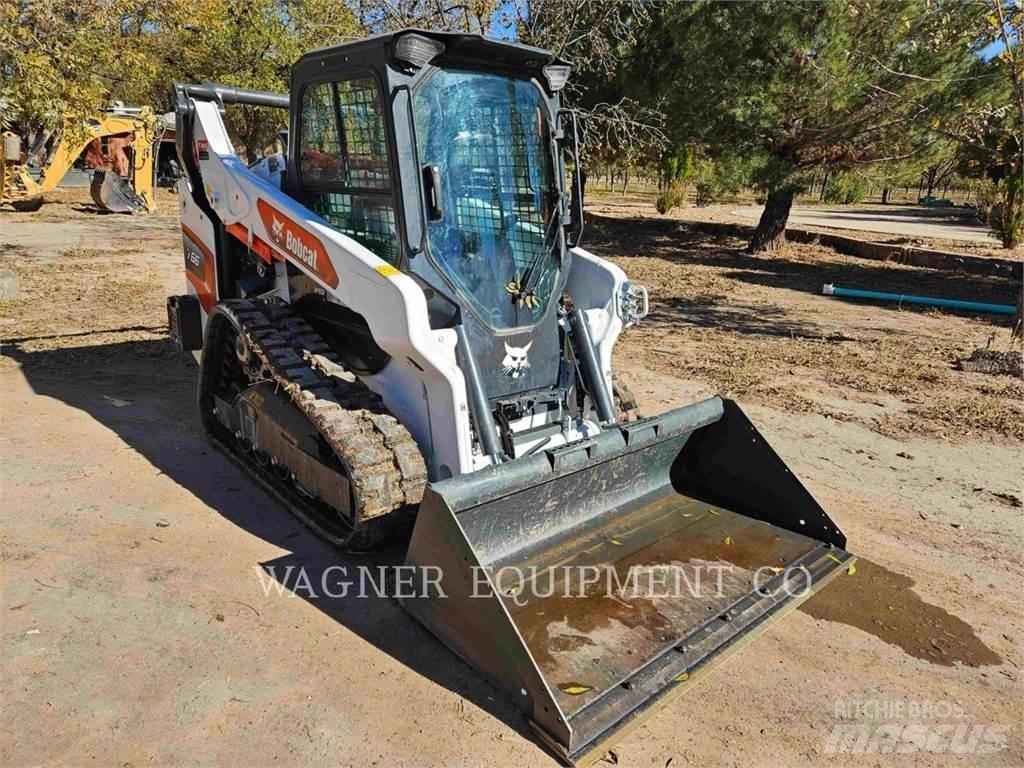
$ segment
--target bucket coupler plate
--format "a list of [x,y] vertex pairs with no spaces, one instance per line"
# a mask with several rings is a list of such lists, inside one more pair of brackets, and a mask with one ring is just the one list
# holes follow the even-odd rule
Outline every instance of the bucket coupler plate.
[[648,419],[616,426],[587,441],[547,451],[431,485],[423,499],[407,557],[409,566],[440,568],[440,588],[402,603],[431,631],[511,697],[527,715],[545,743],[564,761],[583,764],[600,757],[609,743],[796,605],[854,561],[844,549],[845,537],[732,401],[713,398]]

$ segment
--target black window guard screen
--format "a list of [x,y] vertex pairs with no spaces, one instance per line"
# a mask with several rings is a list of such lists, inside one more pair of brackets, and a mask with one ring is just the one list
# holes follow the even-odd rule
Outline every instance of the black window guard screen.
[[377,85],[373,79],[365,77],[311,86],[303,93],[299,154],[300,177],[309,207],[339,231],[355,240],[389,263],[396,263],[398,255],[397,236],[391,187],[386,135]]

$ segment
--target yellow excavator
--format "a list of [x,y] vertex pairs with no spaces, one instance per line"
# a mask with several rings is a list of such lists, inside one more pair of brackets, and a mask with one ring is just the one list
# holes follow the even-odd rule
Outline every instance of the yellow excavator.
[[[94,172],[90,191],[94,202],[105,210],[127,213],[150,212],[155,211],[154,188],[154,153],[160,134],[158,118],[148,106],[137,108],[116,107],[85,121],[83,129],[67,125],[56,138],[45,135],[29,150],[26,161],[22,161],[22,138],[13,132],[4,132],[0,144],[0,205],[9,205],[20,211],[35,211],[43,204],[45,194],[57,187],[76,161],[95,141],[99,145],[96,160],[98,166]],[[112,155],[123,148],[128,159],[126,177],[110,169]],[[31,160],[46,151],[46,144],[50,144],[38,178],[34,178],[30,166]],[[124,137],[122,142],[115,141],[117,137]]]

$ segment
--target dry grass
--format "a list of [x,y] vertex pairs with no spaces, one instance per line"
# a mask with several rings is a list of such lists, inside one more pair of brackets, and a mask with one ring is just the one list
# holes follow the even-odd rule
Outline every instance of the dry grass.
[[89,333],[107,329],[152,327],[158,329],[166,323],[162,313],[164,293],[159,283],[119,260],[115,252],[86,249],[74,249],[63,252],[57,260],[48,261],[31,257],[12,249],[0,254],[0,266],[12,269],[19,277],[21,289],[18,299],[0,303],[0,339],[25,339],[18,344],[25,352],[60,346],[74,346],[77,338],[86,343]]

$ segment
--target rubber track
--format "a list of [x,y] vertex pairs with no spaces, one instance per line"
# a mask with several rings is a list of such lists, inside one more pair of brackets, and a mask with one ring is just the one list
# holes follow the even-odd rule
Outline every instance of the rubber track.
[[[220,301],[216,310],[224,314],[244,337],[250,350],[264,366],[260,378],[273,378],[314,425],[345,466],[353,491],[354,509],[349,512],[337,510],[336,514],[352,528],[349,536],[339,535],[334,525],[311,525],[318,532],[336,543],[363,549],[379,542],[391,527],[385,523],[397,512],[420,503],[427,480],[426,464],[412,436],[388,411],[380,398],[359,381],[325,375],[317,358],[337,364],[336,355],[306,321],[281,302],[258,302],[242,299]],[[293,510],[309,524],[309,504],[305,503]],[[235,354],[233,349],[221,350],[219,354]],[[205,386],[209,385],[207,376],[202,378]],[[291,490],[290,496],[300,496]]]

